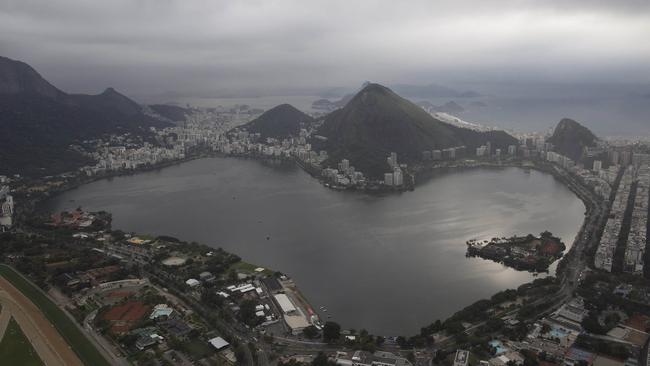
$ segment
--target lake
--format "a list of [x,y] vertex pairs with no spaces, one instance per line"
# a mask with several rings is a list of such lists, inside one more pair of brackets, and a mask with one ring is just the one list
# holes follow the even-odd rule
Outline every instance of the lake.
[[504,289],[514,288],[535,278],[530,273],[516,271],[487,260],[465,257],[466,241],[470,239],[538,233],[548,229],[570,246],[584,218],[585,206],[568,188],[548,174],[516,168],[490,169],[483,168],[442,172],[418,185],[415,191],[383,196],[329,190],[294,165],[271,166],[258,161],[232,158],[207,158],[141,174],[97,181],[57,196],[46,204],[51,211],[81,207],[87,210],[105,210],[113,213],[113,228],[145,234],[167,235],[226,249],[253,263],[286,273],[294,279],[315,308],[325,305],[333,319],[345,328],[366,329],[377,335],[412,335],[434,320],[446,318],[461,308]]

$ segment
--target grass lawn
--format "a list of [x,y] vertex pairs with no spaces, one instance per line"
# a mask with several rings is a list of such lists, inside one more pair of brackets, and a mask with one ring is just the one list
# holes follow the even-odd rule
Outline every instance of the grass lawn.
[[[238,272],[246,273],[251,274],[258,273],[254,270],[259,267],[259,266],[242,261],[238,261],[230,266],[229,270],[234,270]],[[268,269],[265,269],[262,273],[266,275],[270,275],[274,272]]]
[[44,365],[44,364],[24,334],[16,321],[12,317],[0,343],[0,359],[3,364],[11,365],[34,366]]
[[79,329],[64,312],[36,287],[24,278],[11,267],[4,265],[0,265],[0,275],[7,279],[11,283],[37,306],[43,313],[47,319],[51,322],[66,341],[72,348],[85,365],[98,366],[110,366],[109,362],[103,357],[91,342]]

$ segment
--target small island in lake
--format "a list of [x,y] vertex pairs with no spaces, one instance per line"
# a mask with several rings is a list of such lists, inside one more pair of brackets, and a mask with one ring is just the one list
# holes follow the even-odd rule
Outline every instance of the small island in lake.
[[533,272],[546,272],[551,264],[556,260],[562,257],[563,252],[566,248],[565,244],[558,238],[554,237],[552,233],[545,231],[539,237],[529,234],[526,236],[515,236],[508,238],[493,238],[489,241],[487,240],[481,241],[474,239],[467,241],[467,256],[476,256],[502,263],[507,266],[520,270],[525,270]]

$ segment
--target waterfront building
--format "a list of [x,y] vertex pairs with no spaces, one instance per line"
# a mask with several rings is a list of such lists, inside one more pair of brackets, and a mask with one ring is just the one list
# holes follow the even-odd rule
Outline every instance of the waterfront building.
[[402,169],[396,168],[393,173],[393,185],[398,186],[404,185],[403,184],[403,174],[401,170]]
[[393,173],[385,173],[384,176],[384,184],[388,186],[393,186],[394,184],[394,182]]
[[479,157],[480,157],[488,155],[488,150],[487,146],[484,145],[479,147],[476,150],[476,156]]
[[389,157],[387,157],[387,163],[389,166],[389,167],[393,168],[400,165],[398,165],[397,155],[395,152],[391,152]]
[[343,158],[339,164],[339,170],[343,172],[347,172],[350,166],[349,164],[349,160]]

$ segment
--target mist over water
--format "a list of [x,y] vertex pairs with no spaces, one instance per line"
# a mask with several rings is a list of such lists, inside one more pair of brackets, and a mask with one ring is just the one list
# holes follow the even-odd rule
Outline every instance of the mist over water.
[[172,236],[223,248],[241,256],[245,260],[291,275],[314,307],[326,306],[333,319],[346,328],[365,329],[381,335],[410,335],[435,319],[444,319],[462,307],[507,288],[514,288],[535,278],[529,273],[516,271],[482,259],[464,257],[467,239],[551,231],[570,245],[582,222],[585,206],[575,195],[550,175],[516,168],[463,170],[441,173],[421,184],[412,192],[378,197],[362,194],[328,190],[294,165],[272,166],[251,160],[210,158],[190,162],[156,171],[94,182],[54,198],[47,205],[52,211],[80,207],[89,210],[107,210],[113,214],[113,228],[128,231]]

